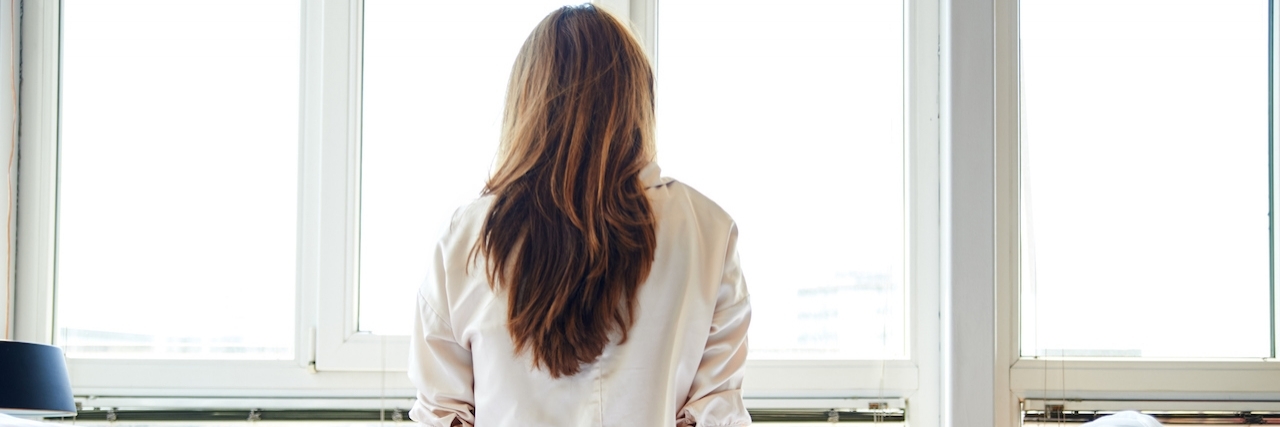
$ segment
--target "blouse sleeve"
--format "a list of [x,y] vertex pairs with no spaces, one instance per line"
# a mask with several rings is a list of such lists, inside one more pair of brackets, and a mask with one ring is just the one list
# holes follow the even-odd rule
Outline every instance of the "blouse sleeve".
[[751,421],[742,398],[742,388],[747,352],[747,332],[751,316],[751,308],[736,249],[737,230],[735,225],[731,230],[716,307],[704,352],[692,384],[688,401],[679,413],[676,426],[722,427],[751,425]]
[[417,391],[417,399],[409,414],[410,418],[425,426],[440,427],[462,426],[469,427],[474,425],[473,373],[471,352],[457,342],[447,315],[439,313],[424,294],[434,295],[436,290],[441,290],[445,283],[445,268],[441,246],[437,244],[433,267],[417,296],[416,320],[410,342],[410,357],[408,374]]

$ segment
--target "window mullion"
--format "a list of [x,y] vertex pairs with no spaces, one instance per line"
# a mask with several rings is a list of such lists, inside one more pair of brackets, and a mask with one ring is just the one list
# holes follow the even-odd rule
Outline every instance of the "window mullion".
[[302,6],[300,84],[299,176],[297,272],[297,308],[296,312],[298,360],[301,365],[314,367],[316,357],[319,289],[318,282],[320,275],[317,270],[319,254],[321,185],[320,180],[323,126],[324,64],[324,3],[303,1]]
[[915,426],[941,426],[941,391],[932,385],[941,384],[940,309],[940,216],[939,111],[939,0],[908,0],[903,3],[906,8],[905,79],[905,120],[907,188],[908,288],[909,295],[907,351],[918,370],[918,382],[907,409],[907,416]]
[[53,344],[54,259],[55,255],[59,111],[60,2],[48,1],[23,4],[22,29],[21,95],[20,112],[19,169],[18,190],[20,197],[17,208],[18,220],[17,236],[15,321],[14,338],[21,341]]
[[314,290],[316,305],[315,361],[317,370],[380,370],[381,362],[366,356],[380,345],[357,333],[357,269],[359,198],[359,144],[360,126],[361,20],[362,2],[357,0],[326,0],[314,4],[323,10],[307,19],[312,26],[307,40],[320,40],[320,47],[308,51],[307,65],[309,71],[318,70],[319,76],[308,75],[306,94],[305,144],[310,151],[304,158],[307,169],[303,176],[305,201],[302,215],[315,215],[303,233],[301,269],[305,278],[300,287],[301,297]]
[[1269,0],[1268,5],[1269,9],[1268,32],[1268,89],[1269,93],[1268,102],[1269,115],[1268,126],[1268,139],[1269,161],[1268,165],[1270,212],[1268,216],[1269,224],[1270,274],[1269,281],[1271,301],[1270,308],[1270,330],[1271,334],[1270,355],[1272,359],[1277,358],[1277,342],[1280,338],[1277,329],[1277,305],[1280,305],[1280,298],[1276,291],[1276,225],[1277,201],[1275,196],[1277,184],[1277,178],[1275,169],[1277,162],[1276,140],[1277,111],[1277,83],[1280,78],[1277,74],[1279,57],[1277,50],[1280,45],[1277,41],[1280,37],[1276,27],[1280,12],[1277,8],[1277,0]]

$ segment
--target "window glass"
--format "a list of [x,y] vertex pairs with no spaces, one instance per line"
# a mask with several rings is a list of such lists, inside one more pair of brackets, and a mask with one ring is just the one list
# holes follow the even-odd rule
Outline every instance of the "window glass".
[[71,357],[257,359],[293,358],[294,328],[300,5],[297,0],[135,1],[64,0],[62,30],[61,129],[56,286],[56,339]]
[[1268,34],[1268,2],[1256,0],[1108,0],[1104,1],[1022,0],[1021,8],[1023,166],[1022,351],[1023,355],[1149,357],[1269,357]]
[[359,330],[383,334],[408,334],[411,329],[416,288],[425,277],[435,241],[456,208],[475,199],[483,188],[498,144],[499,129],[508,78],[518,50],[536,24],[557,7],[581,2],[560,0],[409,1],[401,0],[366,0],[364,20],[363,122],[361,188]]
[[750,358],[759,359],[872,359],[905,357],[904,217],[903,2],[897,0],[813,1],[663,0],[658,12],[658,159],[666,174],[711,197],[735,218],[740,230],[740,254],[753,305]]

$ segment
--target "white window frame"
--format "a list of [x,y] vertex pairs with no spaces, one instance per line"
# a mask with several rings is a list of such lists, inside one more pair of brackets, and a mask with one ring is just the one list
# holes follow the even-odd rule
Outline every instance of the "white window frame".
[[[1099,358],[1021,357],[1019,325],[1019,191],[1019,95],[1018,0],[997,0],[997,116],[997,201],[999,294],[1009,296],[1000,301],[999,311],[1013,320],[1002,333],[1014,358],[1008,368],[1009,388],[1026,410],[1044,410],[1046,405],[1062,405],[1065,410],[1109,410],[1132,409],[1197,411],[1219,410],[1240,411],[1280,410],[1280,358],[1234,358],[1187,360],[1130,360]],[[1272,24],[1280,22],[1275,0],[1271,0]],[[1273,51],[1271,57],[1273,71],[1280,70],[1280,56]],[[1280,49],[1276,32],[1273,27],[1271,49]],[[1272,125],[1280,124],[1280,118],[1272,108]],[[1270,75],[1272,88],[1278,88],[1275,71]],[[1276,136],[1274,126],[1270,137],[1274,147]]]
[[[205,406],[218,399],[265,398],[274,403],[296,399],[346,399],[351,407],[362,407],[362,400],[413,395],[407,380],[396,382],[402,375],[378,372],[317,372],[314,368],[319,288],[315,283],[333,268],[315,253],[318,239],[334,239],[334,233],[322,234],[319,211],[314,208],[300,208],[296,316],[295,357],[291,360],[264,361],[68,359],[68,367],[76,395],[104,398],[135,398],[132,402],[149,402],[158,397],[199,397]],[[19,186],[17,276],[17,300],[15,306],[15,338],[25,342],[52,343],[54,334],[54,275],[59,128],[60,16],[61,0],[27,0],[23,2],[22,39],[21,133],[19,143]],[[331,111],[336,102],[324,104],[315,100],[343,96],[340,89],[328,82],[337,78],[318,66],[346,53],[336,38],[349,36],[345,20],[354,4],[348,0],[302,0],[302,33],[300,159],[299,207],[338,202],[318,197],[322,192],[318,185],[331,184],[333,173],[319,180],[320,171],[336,166],[321,163],[321,136],[349,133],[347,121],[322,121],[319,114],[342,115],[343,111]]]
[[[748,361],[748,378],[743,391],[749,403],[787,399],[904,399],[919,388],[917,361],[911,358],[903,360],[873,361]],[[322,274],[316,367],[320,370],[401,371],[408,367],[405,358],[385,359],[382,354],[407,354],[407,338],[400,336],[382,336],[359,332],[356,323],[358,255],[354,253],[354,245],[320,245],[321,251],[327,251],[321,268],[329,268]],[[936,121],[906,119],[912,123],[907,142],[909,194],[920,194],[907,205],[912,225],[937,224],[936,143]],[[353,93],[344,112],[325,117],[324,124],[354,123],[339,131],[348,139],[342,140],[334,129],[325,129],[324,164],[344,168],[346,176],[327,176],[329,187],[337,189],[340,183],[348,183],[353,189],[332,200],[358,199],[359,132],[350,130],[358,127],[359,96]],[[909,21],[917,9],[936,10],[936,3],[925,1],[904,1],[907,31],[916,31],[904,42],[908,86],[915,82],[936,83],[936,16],[923,24]],[[657,60],[657,10],[660,0],[604,0],[596,2],[628,21],[661,72]],[[324,205],[321,217],[333,220],[323,225],[328,241],[357,238],[359,224],[358,213],[336,203]],[[920,291],[937,287],[919,284],[923,279],[936,283],[937,257],[913,252],[908,263],[909,301],[921,299]],[[359,65],[325,61],[325,76],[347,76],[349,83],[325,80],[326,94],[352,90],[359,82]],[[936,117],[936,85],[924,89],[912,104],[918,111],[903,111],[907,116]],[[909,227],[912,250],[937,247],[936,228],[924,232]],[[359,18],[353,20],[349,45],[359,49]],[[920,319],[910,319],[911,328],[919,328]],[[913,48],[927,54],[912,58]],[[345,55],[359,59],[360,53],[353,51]],[[342,110],[327,105],[326,112]],[[911,313],[929,312],[913,307]],[[360,14],[358,7],[350,13]]]
[[[298,244],[295,358],[281,361],[206,361],[69,359],[74,391],[89,405],[195,407],[214,404],[267,407],[332,407],[338,401],[349,407],[364,407],[385,396],[400,404],[415,394],[405,375],[408,338],[361,333],[357,330],[360,100],[362,0],[302,0]],[[750,408],[863,409],[875,401],[906,409],[924,425],[938,419],[941,391],[926,385],[939,383],[940,346],[939,109],[939,0],[904,0],[905,116],[908,314],[908,359],[878,361],[749,361],[745,394]],[[25,0],[22,21],[22,79],[17,271],[16,338],[23,341],[52,343],[54,334],[54,275],[59,128],[61,0]],[[656,58],[657,0],[596,0],[629,21],[651,56]]]

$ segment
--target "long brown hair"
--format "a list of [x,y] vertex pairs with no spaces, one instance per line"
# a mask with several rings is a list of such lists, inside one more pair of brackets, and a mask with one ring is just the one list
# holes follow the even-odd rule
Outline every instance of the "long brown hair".
[[554,378],[576,374],[582,365],[596,360],[615,335],[624,343],[636,315],[636,292],[648,275],[656,248],[655,218],[639,174],[653,157],[653,72],[643,50],[621,21],[590,4],[561,7],[542,20],[525,41],[516,59],[509,82],[497,165],[483,193],[495,196],[475,248],[487,256],[486,273],[491,285],[507,290],[509,302],[508,326],[517,354],[529,349],[535,367],[545,367]]

